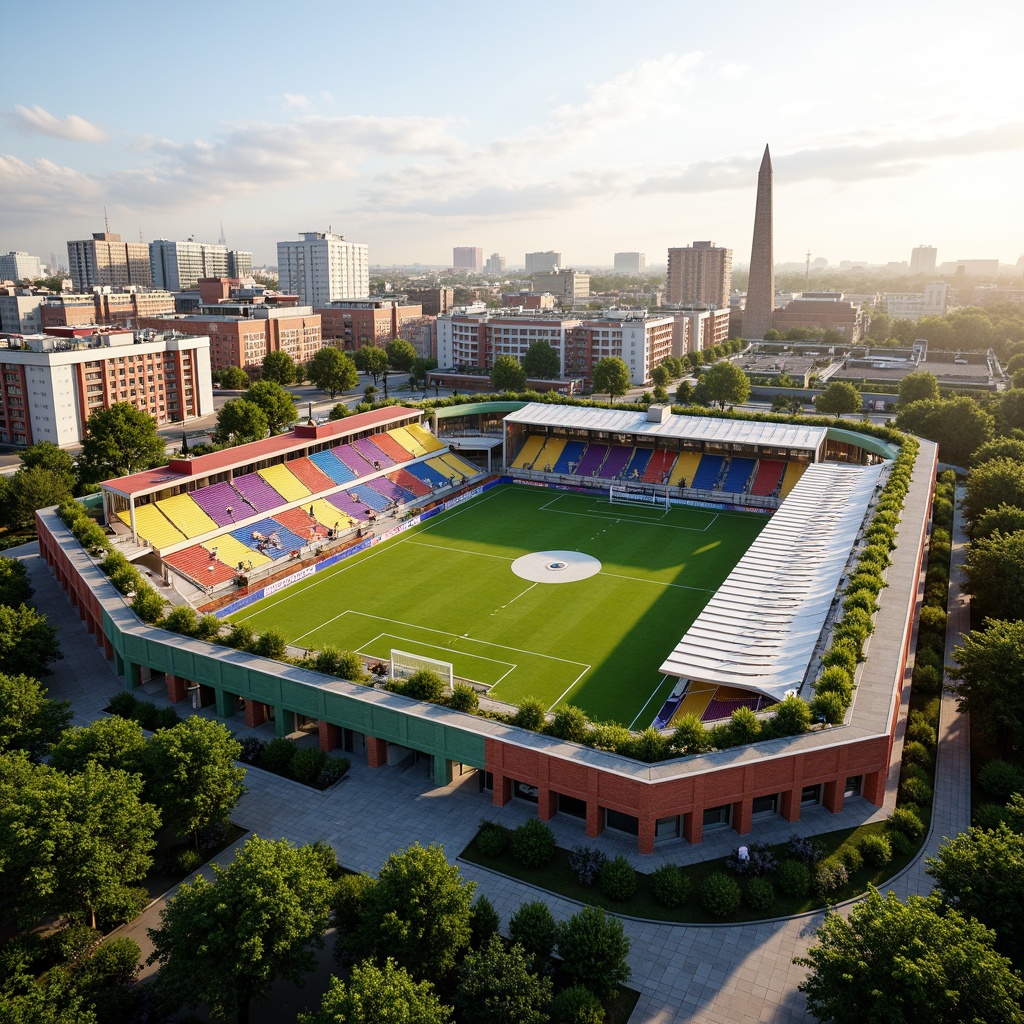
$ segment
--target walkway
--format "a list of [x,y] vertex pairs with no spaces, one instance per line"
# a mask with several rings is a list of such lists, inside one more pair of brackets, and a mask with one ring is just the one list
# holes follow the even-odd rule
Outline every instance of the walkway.
[[[340,862],[353,869],[375,872],[391,852],[414,843],[442,842],[452,858],[471,840],[482,818],[492,818],[513,826],[533,815],[531,810],[514,801],[498,809],[477,788],[476,775],[467,775],[442,791],[433,787],[424,764],[371,770],[357,761],[346,779],[325,794],[254,769],[245,780],[248,790],[232,819],[266,838],[285,837],[300,844],[324,838],[335,847]],[[735,1024],[753,1022],[780,1024],[810,1020],[797,987],[805,972],[791,963],[811,945],[824,915],[816,914],[748,925],[674,926],[627,920],[633,986],[642,993],[630,1024]],[[36,591],[34,602],[57,625],[64,658],[45,681],[52,697],[71,699],[76,725],[94,720],[121,685],[32,547],[4,553],[27,562]],[[921,857],[888,885],[900,897],[932,889],[924,871],[924,858],[935,853],[942,839],[964,830],[969,823],[968,727],[948,696],[942,702],[934,811],[931,829]],[[810,834],[883,817],[889,812],[853,799],[842,816],[812,808],[796,826],[782,821],[770,828],[758,827],[758,837],[777,842],[795,831]],[[464,862],[459,868],[493,902],[504,923],[521,902],[539,897],[531,887]],[[254,1007],[253,1022],[281,1020],[283,1011],[316,1006],[331,965],[329,944],[317,973],[302,991],[283,985],[275,988],[272,1007]],[[721,856],[739,843],[730,830],[708,836],[703,844],[672,843],[641,861],[646,871],[665,861],[684,862]],[[968,627],[968,608],[958,589],[966,540],[957,514],[947,650]],[[639,865],[634,840],[606,835],[596,842],[611,855],[622,852]],[[551,823],[561,844],[587,841],[573,820],[558,816]],[[145,927],[157,921],[159,903],[127,931],[145,947]],[[553,915],[562,920],[579,909],[573,902],[548,896]],[[166,703],[162,684],[147,684],[145,690],[158,703]],[[239,736],[249,733],[239,716],[229,723]],[[886,803],[890,808],[896,779],[892,774]]]

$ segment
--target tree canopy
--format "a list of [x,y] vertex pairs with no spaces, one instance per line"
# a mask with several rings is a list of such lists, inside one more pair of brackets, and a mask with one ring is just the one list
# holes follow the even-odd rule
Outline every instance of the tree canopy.
[[504,353],[496,358],[490,372],[490,380],[493,387],[499,391],[521,392],[526,386],[526,372],[515,357]]
[[267,418],[260,406],[243,398],[226,401],[217,414],[217,421],[212,437],[216,444],[233,446],[247,443],[265,438],[270,430]]
[[926,371],[917,371],[909,374],[900,381],[898,392],[898,402],[902,406],[921,400],[938,400],[940,396],[938,381],[934,374]]
[[276,433],[284,426],[297,418],[297,410],[293,397],[279,384],[273,381],[261,380],[252,384],[243,396],[245,400],[256,405],[264,412],[271,433]]
[[61,504],[72,496],[74,484],[64,473],[58,472],[40,465],[21,467],[10,477],[5,477],[0,511],[4,524],[14,529],[23,529],[34,524],[36,510]]
[[1007,458],[1020,463],[1024,463],[1024,440],[1014,437],[999,436],[985,442],[972,453],[970,464],[973,470],[984,464],[998,458]]
[[546,339],[538,339],[531,343],[527,351],[522,357],[522,367],[527,377],[535,379],[555,379],[559,377],[561,371],[559,355]]
[[943,906],[937,893],[929,897],[911,896],[904,905],[891,893],[885,900],[872,888],[866,900],[851,909],[848,920],[830,911],[818,932],[819,944],[794,961],[810,969],[809,976],[799,987],[808,997],[808,1007],[819,1021],[835,1024],[881,1024],[894,1021],[985,1022],[989,1024],[1019,1024],[1021,1017],[1018,1001],[1024,993],[1024,986],[1011,969],[1009,962],[994,950],[994,934],[979,923]]
[[16,674],[22,673],[37,678],[46,674],[48,664],[62,658],[54,627],[50,625],[45,616],[28,605],[23,604],[16,608],[0,604],[0,671]]
[[141,726],[134,720],[113,715],[93,722],[87,726],[67,728],[62,733],[50,752],[50,765],[58,770],[69,773],[81,772],[87,764],[94,763],[109,769],[120,769],[136,773],[141,771],[143,754],[147,744]]
[[281,350],[267,352],[262,361],[261,372],[261,380],[276,382],[284,387],[296,381],[296,365],[293,358],[288,352]]
[[975,524],[984,513],[1001,505],[1006,505],[1024,508],[1024,463],[1019,463],[1012,458],[998,457],[984,463],[971,471],[968,478],[963,506],[964,514],[970,523]]
[[164,463],[165,441],[157,435],[157,425],[154,418],[126,401],[92,413],[86,421],[84,438],[78,464],[80,478],[83,483],[94,483],[140,471]]
[[214,880],[200,876],[193,883],[182,885],[163,911],[160,925],[148,932],[155,949],[149,960],[160,964],[156,987],[171,1005],[194,1007],[204,1001],[216,1021],[234,1018],[241,1024],[248,1024],[251,999],[265,997],[274,981],[280,977],[298,984],[317,962],[313,950],[322,948],[330,903],[331,885],[323,858],[311,847],[297,848],[285,841],[272,842],[253,836],[226,867],[213,864]]
[[22,750],[33,760],[38,760],[48,752],[67,727],[72,717],[69,701],[56,702],[46,697],[46,690],[37,679],[27,675],[0,673],[0,752]]
[[532,974],[522,947],[514,945],[507,949],[499,936],[493,934],[481,950],[469,952],[458,969],[459,981],[454,1000],[460,1024],[492,1024],[497,1021],[507,1024],[546,1024],[548,1017],[546,1010],[551,1000],[552,986],[551,979]]
[[625,395],[628,391],[631,383],[629,370],[625,362],[620,357],[603,357],[592,368],[592,386],[595,393],[602,394],[607,393],[613,404],[615,397]]
[[17,559],[0,556],[0,604],[16,606],[28,601],[35,591],[29,582],[27,569],[24,562]]
[[854,385],[845,381],[832,381],[816,399],[815,404],[817,411],[824,414],[834,414],[836,418],[858,412],[863,408],[863,403],[860,393]]
[[231,365],[220,371],[220,381],[223,388],[230,390],[243,390],[248,388],[251,382],[249,375],[240,367]]
[[308,366],[307,372],[309,379],[318,389],[328,392],[332,401],[339,392],[344,392],[356,387],[358,383],[358,373],[353,359],[338,349],[330,346],[325,346],[315,353]]
[[408,372],[417,358],[417,353],[414,347],[407,341],[399,337],[388,342],[385,348],[389,364],[394,369],[401,372]]
[[723,411],[725,406],[741,404],[750,396],[750,379],[741,368],[728,360],[712,363],[702,375],[697,386],[695,397],[697,401],[703,404],[717,404]]
[[589,905],[556,926],[556,941],[558,954],[562,961],[563,971],[574,984],[581,984],[602,997],[610,997],[618,985],[624,984],[629,980],[631,972],[626,960],[630,946],[620,919],[608,915],[600,908]]
[[947,400],[925,400],[913,402],[897,411],[896,426],[901,430],[938,442],[940,458],[945,462],[961,466],[968,465],[972,453],[992,436],[994,428],[992,416],[981,408],[974,399],[964,396],[956,396]]
[[363,346],[356,350],[353,357],[354,363],[358,371],[369,374],[375,386],[387,372],[388,366],[388,357],[386,351],[371,344]]
[[1002,503],[994,509],[990,509],[982,513],[973,526],[972,535],[974,539],[989,537],[998,531],[1004,534],[1024,530],[1024,508]]
[[997,531],[986,537],[975,537],[969,546],[964,568],[967,578],[963,588],[974,600],[981,615],[999,619],[1024,619],[1024,530],[1017,530],[1007,534]]

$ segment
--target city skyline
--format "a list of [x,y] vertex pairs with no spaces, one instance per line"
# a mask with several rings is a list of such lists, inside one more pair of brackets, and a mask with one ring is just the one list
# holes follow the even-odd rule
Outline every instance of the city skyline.
[[[311,42],[337,32],[369,41],[385,29],[370,11],[345,12],[314,2],[294,22],[279,18],[267,4],[203,6],[188,0],[154,33],[124,3],[100,2],[88,19],[62,17],[60,1],[47,22],[47,55],[69,68],[76,52],[130,65],[145,43],[146,63],[163,75],[144,87],[117,92],[108,74],[78,77],[72,92],[60,76],[42,74],[35,46],[11,47],[0,131],[0,249],[61,256],[69,239],[88,237],[108,222],[125,239],[218,239],[222,220],[230,247],[253,251],[255,264],[274,263],[277,241],[328,228],[369,247],[370,263],[443,265],[454,246],[471,245],[507,255],[513,267],[522,253],[549,248],[562,251],[565,266],[609,265],[615,251],[643,251],[651,264],[663,264],[668,248],[706,237],[743,254],[749,244],[757,167],[767,142],[775,172],[775,258],[802,262],[805,253],[880,263],[907,259],[922,240],[938,248],[940,262],[987,257],[1014,264],[1024,251],[1024,122],[1017,108],[1013,47],[1024,13],[1013,0],[986,0],[967,13],[949,1],[919,12],[868,0],[853,23],[840,11],[791,0],[768,9],[750,2],[707,11],[696,33],[683,6],[658,3],[631,37],[618,7],[598,1],[581,20],[571,6],[525,5],[522,26],[543,25],[536,42],[546,73],[501,44],[511,29],[498,12],[473,11],[473,46],[496,45],[494,71],[469,84],[460,62],[398,60],[381,76],[373,46],[347,48],[344,92],[332,61],[310,52]],[[442,18],[427,9],[401,11],[398,25],[422,55],[460,45],[461,5]],[[240,91],[218,89],[218,67],[271,67],[278,69]],[[24,6],[5,18],[13,38],[31,40],[39,25]],[[964,72],[965,52],[985,53],[985,75]],[[880,27],[868,42],[856,32],[859,23]]]

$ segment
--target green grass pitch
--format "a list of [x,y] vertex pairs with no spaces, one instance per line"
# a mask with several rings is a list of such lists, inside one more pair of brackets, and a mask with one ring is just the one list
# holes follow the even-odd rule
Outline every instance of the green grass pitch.
[[[650,724],[676,680],[662,678],[657,669],[768,521],[768,516],[692,508],[609,504],[607,498],[520,486],[501,486],[233,615],[259,631],[276,626],[294,645],[315,648],[331,645],[386,661],[393,649],[453,662],[455,674],[489,684],[493,697],[513,704],[534,695],[551,708],[571,702],[594,719],[643,728]],[[542,550],[577,550],[601,560],[602,570],[587,580],[563,583],[532,583],[515,575],[509,565],[521,555]]]

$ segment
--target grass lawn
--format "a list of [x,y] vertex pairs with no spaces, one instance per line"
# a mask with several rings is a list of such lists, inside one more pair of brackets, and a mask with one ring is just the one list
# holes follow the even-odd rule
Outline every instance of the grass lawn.
[[[662,677],[657,669],[768,521],[768,516],[680,507],[610,505],[605,498],[519,486],[502,486],[234,615],[259,631],[276,627],[292,644],[313,649],[331,645],[384,660],[393,648],[453,663],[455,675],[487,683],[494,698],[515,704],[530,695],[552,707],[572,702],[594,718],[642,728],[651,723],[676,680]],[[553,550],[579,551],[601,561],[600,573],[576,582],[530,582],[511,571],[511,563],[523,554]]]

